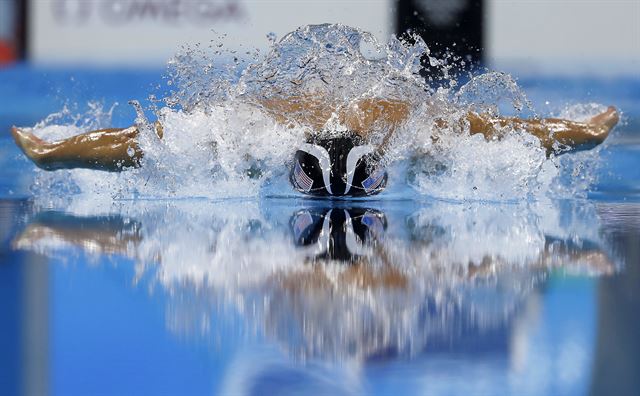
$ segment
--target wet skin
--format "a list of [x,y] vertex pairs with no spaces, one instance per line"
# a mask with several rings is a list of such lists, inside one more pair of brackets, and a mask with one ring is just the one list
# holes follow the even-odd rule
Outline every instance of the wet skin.
[[[55,142],[46,142],[25,130],[12,127],[12,134],[16,143],[22,150],[38,167],[47,170],[82,168],[110,171],[119,171],[132,167],[138,167],[144,154],[136,141],[140,132],[136,126],[122,129],[116,128],[92,131]],[[312,130],[322,130],[328,121],[337,115],[338,121],[349,129],[363,136],[382,126],[387,132],[378,150],[383,151],[398,127],[408,119],[411,113],[411,106],[403,101],[380,99],[365,99],[348,106],[336,108],[333,104],[303,97],[297,97],[289,100],[263,100],[258,105],[279,123],[286,125],[298,124],[307,126]],[[472,134],[481,134],[488,140],[499,139],[510,129],[523,130],[538,138],[549,154],[557,150],[585,145],[597,145],[603,142],[620,119],[615,107],[609,107],[606,111],[594,117],[585,123],[554,118],[536,119],[501,118],[470,112],[459,120],[457,127]],[[437,119],[434,126],[436,130],[450,127],[446,120]],[[163,132],[162,126],[156,121],[155,128],[158,137],[162,138]]]

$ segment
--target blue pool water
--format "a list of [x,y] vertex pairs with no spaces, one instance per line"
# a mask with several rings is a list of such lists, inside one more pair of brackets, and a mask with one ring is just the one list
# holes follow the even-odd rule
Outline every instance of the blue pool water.
[[94,100],[123,104],[114,110],[113,123],[124,127],[136,116],[126,102],[131,99],[143,100],[161,84],[161,71],[42,69],[20,66],[0,71],[0,327],[0,393],[68,395],[331,394],[392,394],[633,395],[640,389],[640,341],[640,91],[640,78],[523,78],[518,82],[538,109],[588,102],[617,105],[625,118],[601,151],[596,181],[585,197],[543,198],[504,202],[387,199],[335,202],[298,198],[172,199],[116,199],[84,194],[63,198],[31,193],[36,169],[22,157],[7,131],[12,124],[32,125],[61,108]]

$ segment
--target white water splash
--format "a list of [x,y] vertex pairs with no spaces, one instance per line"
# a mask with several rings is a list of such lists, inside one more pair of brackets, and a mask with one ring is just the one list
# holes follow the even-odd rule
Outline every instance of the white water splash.
[[[511,76],[503,73],[486,73],[477,76],[456,90],[458,83],[451,76],[439,87],[430,86],[421,74],[424,59],[428,59],[426,67],[448,76],[446,64],[430,56],[427,45],[417,36],[411,44],[392,37],[388,43],[379,43],[371,34],[341,25],[312,25],[297,29],[275,42],[267,56],[253,50],[243,55],[226,51],[218,45],[186,47],[170,60],[167,81],[170,92],[155,113],[164,127],[164,139],[157,139],[149,122],[139,116],[135,123],[143,132],[139,142],[145,154],[141,167],[118,174],[80,170],[39,173],[32,190],[37,194],[62,195],[72,193],[105,194],[113,198],[206,197],[214,198],[261,195],[268,186],[279,185],[280,191],[269,190],[270,195],[292,195],[292,189],[280,182],[288,172],[290,160],[296,148],[310,131],[303,123],[278,124],[260,105],[262,100],[312,95],[341,107],[363,98],[383,98],[401,100],[410,104],[414,110],[393,138],[384,160],[402,180],[396,181],[406,196],[426,196],[450,199],[507,201],[549,196],[584,196],[594,182],[597,151],[548,158],[536,139],[521,131],[508,131],[504,139],[488,141],[459,127],[461,117],[470,110],[498,115],[505,112],[520,114],[536,112]],[[48,117],[35,127],[36,134],[48,140],[60,139],[90,129],[109,127],[111,112],[91,103],[88,113],[75,115],[68,109]],[[583,121],[603,108],[595,103],[568,107],[559,116]],[[387,131],[374,128],[368,139],[373,143],[379,143]],[[449,127],[435,127],[436,120],[444,121]],[[304,113],[296,115],[298,120],[306,118]]]

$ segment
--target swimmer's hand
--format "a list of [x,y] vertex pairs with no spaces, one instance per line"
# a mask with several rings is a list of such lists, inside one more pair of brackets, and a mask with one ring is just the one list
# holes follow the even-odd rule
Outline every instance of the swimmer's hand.
[[26,156],[34,162],[37,166],[42,167],[40,159],[42,158],[46,151],[46,143],[32,133],[14,126],[10,130],[16,144]]
[[619,115],[617,109],[612,106],[608,106],[607,110],[591,118],[588,123],[594,125],[600,129],[600,136],[603,142],[605,140],[611,130],[618,124],[619,120]]
[[612,130],[618,123],[620,118],[617,109],[610,105],[605,111],[593,117],[586,123],[586,127],[581,127],[580,123],[567,123],[568,128],[562,126],[554,133],[553,138],[560,143],[569,147],[577,147],[585,144],[588,146],[601,144],[606,140]]

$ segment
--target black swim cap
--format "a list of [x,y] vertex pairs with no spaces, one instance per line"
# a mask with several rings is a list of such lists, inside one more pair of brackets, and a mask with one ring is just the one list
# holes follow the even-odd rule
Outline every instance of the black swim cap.
[[349,132],[344,135],[337,137],[311,140],[298,149],[295,156],[290,178],[293,185],[298,191],[308,194],[319,196],[365,196],[377,194],[383,190],[387,181],[387,172],[379,165],[379,160],[373,146],[363,144],[362,138],[355,133]]

